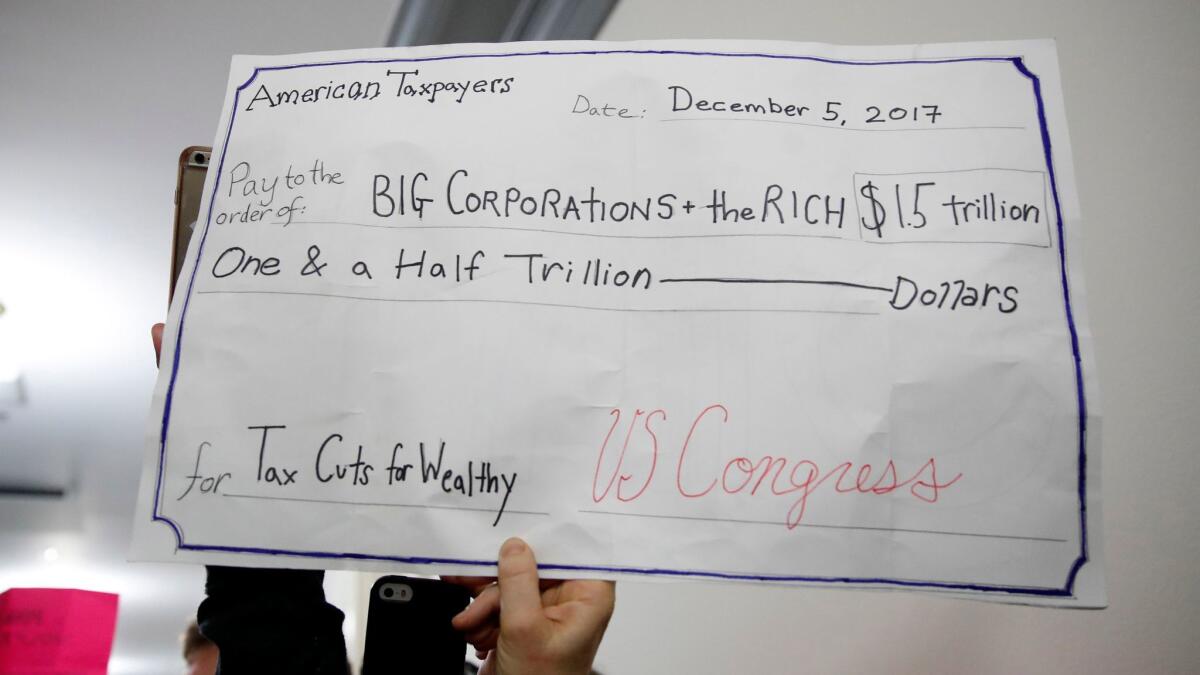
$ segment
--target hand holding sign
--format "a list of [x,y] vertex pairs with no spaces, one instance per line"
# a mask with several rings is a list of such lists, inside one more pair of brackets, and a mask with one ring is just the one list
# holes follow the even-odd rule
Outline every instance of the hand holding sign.
[[614,607],[614,583],[596,580],[547,580],[539,584],[537,566],[533,553],[522,540],[514,538],[502,544],[498,560],[498,578],[444,577],[448,581],[466,586],[476,597],[475,601],[454,619],[454,626],[465,633],[481,659],[488,659],[482,672],[486,675],[517,675],[545,672],[586,675],[591,672],[591,666]]

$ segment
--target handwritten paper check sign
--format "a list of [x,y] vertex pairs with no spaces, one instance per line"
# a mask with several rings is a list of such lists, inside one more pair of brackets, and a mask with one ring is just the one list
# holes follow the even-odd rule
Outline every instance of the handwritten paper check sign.
[[197,229],[171,313],[148,432],[134,547],[135,558],[264,566],[486,572],[506,536],[530,540],[548,576],[659,577],[915,589],[1021,602],[1102,606],[1095,382],[1077,258],[1080,221],[1053,43],[1041,42],[865,48],[766,42],[573,42],[435,47],[235,58]]

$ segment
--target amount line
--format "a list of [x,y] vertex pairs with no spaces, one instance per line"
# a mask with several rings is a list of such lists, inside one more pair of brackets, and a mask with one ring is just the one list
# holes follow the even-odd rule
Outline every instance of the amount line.
[[728,277],[698,277],[694,278],[674,278],[660,279],[657,283],[721,283],[744,284],[790,284],[813,285],[827,285],[880,291],[891,293],[894,289],[886,287],[842,281],[824,280],[776,279],[763,279]]
[[791,313],[868,316],[877,316],[879,312],[836,310],[774,308],[755,309],[751,308],[626,308],[600,307],[555,303],[509,300],[481,299],[426,299],[384,298],[343,294],[292,291],[248,290],[202,290],[195,293],[199,295],[273,295],[333,298],[366,301],[402,303],[490,303],[588,310],[592,311],[666,313],[722,313],[726,312],[743,313]]
[[[1032,541],[1058,543],[1067,543],[1066,539],[1046,537],[964,532],[937,530],[916,529],[806,523],[801,522],[798,527],[829,529],[929,534],[951,536]],[[728,523],[769,525],[776,526],[783,525],[783,521],[752,520],[663,514],[633,513],[597,510],[582,510],[578,513],[612,516]]]

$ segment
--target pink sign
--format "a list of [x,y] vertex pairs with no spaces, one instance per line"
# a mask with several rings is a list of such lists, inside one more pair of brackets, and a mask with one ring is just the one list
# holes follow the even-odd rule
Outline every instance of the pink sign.
[[24,589],[11,589],[0,594],[0,675],[46,675],[55,674],[90,675],[106,673],[114,635],[118,601],[118,595],[81,590],[28,588]]

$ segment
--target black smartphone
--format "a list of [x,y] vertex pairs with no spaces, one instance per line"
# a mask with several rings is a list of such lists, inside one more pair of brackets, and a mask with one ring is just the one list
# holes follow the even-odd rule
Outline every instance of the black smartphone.
[[376,581],[372,588],[369,604],[362,675],[463,675],[467,647],[465,637],[453,628],[450,620],[470,603],[471,597],[467,589],[438,580],[397,576],[385,576]]

